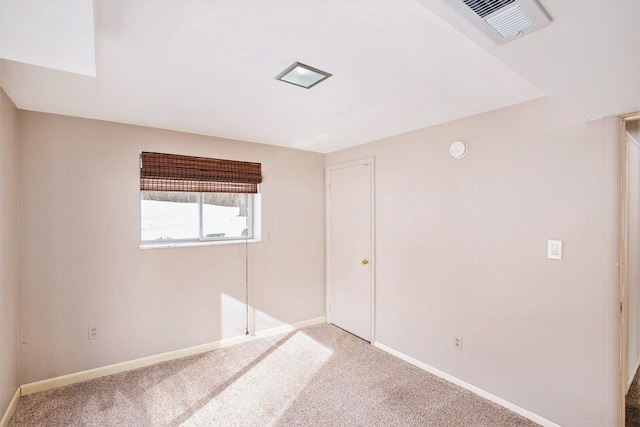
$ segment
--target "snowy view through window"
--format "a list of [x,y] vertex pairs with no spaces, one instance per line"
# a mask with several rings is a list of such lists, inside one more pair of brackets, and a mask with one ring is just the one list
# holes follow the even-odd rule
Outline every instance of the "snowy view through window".
[[158,192],[143,191],[141,199],[141,241],[146,242],[154,242],[172,240],[244,239],[248,232],[248,238],[252,237],[251,230],[247,228],[247,214],[251,215],[251,195],[220,193],[202,193],[202,236],[200,236],[200,217],[199,213],[200,205],[200,193]]

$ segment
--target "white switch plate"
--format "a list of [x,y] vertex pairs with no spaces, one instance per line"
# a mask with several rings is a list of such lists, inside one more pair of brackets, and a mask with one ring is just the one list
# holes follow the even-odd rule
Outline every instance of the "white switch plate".
[[548,253],[547,255],[549,259],[556,259],[561,260],[563,257],[563,241],[561,240],[548,240]]

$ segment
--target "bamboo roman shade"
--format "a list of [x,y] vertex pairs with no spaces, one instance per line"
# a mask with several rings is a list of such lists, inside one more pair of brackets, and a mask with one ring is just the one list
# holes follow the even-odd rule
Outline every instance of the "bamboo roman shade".
[[229,193],[258,193],[258,184],[262,182],[261,163],[257,163],[159,153],[149,152],[141,152],[141,163],[140,188],[144,191],[212,192]]

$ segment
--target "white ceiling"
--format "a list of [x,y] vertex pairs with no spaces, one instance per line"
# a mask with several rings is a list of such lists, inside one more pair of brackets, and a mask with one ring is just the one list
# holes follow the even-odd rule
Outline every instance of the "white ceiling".
[[[15,13],[10,26],[0,18],[1,83],[18,108],[163,128],[324,152],[329,152],[548,95],[585,121],[640,110],[640,0],[539,0],[552,19],[551,25],[501,46],[495,45],[441,0],[68,0],[49,3],[43,18],[34,20],[33,8],[29,13]],[[296,60],[332,73],[333,77],[309,90],[277,81],[273,78]],[[0,16],[4,16],[7,4],[46,4],[40,0],[0,0]],[[85,65],[95,60],[95,78]]]
[[0,58],[87,75],[95,76],[94,14],[92,1],[83,0],[66,0],[62,2],[44,2],[40,0],[0,0]]

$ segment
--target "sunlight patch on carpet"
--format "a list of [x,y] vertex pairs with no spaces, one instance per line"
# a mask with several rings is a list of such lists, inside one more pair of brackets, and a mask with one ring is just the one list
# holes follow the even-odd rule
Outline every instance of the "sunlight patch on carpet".
[[232,420],[234,414],[242,413],[244,425],[273,425],[295,400],[331,356],[333,351],[301,332],[297,332],[237,380],[203,406],[181,425],[187,426],[210,425],[217,420]]

